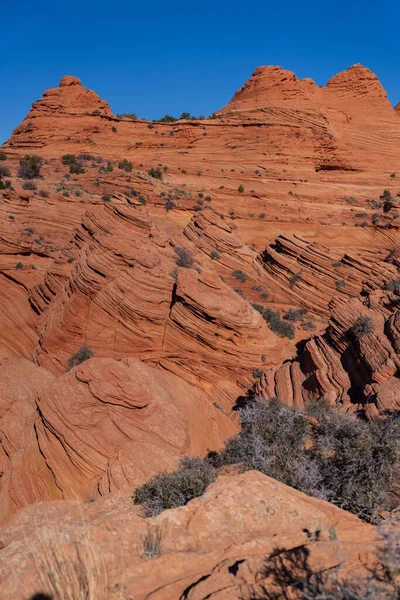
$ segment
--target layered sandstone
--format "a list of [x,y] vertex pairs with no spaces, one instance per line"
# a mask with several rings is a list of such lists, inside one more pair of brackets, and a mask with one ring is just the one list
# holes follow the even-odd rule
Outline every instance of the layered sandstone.
[[[75,501],[43,503],[23,510],[10,521],[2,532],[4,568],[0,591],[18,600],[36,592],[54,592],[46,574],[50,568],[59,580],[59,585],[68,580],[68,587],[78,593],[80,580],[84,582],[90,573],[89,589],[93,597],[109,599],[150,598],[166,600],[180,598],[195,600],[212,596],[221,600],[247,597],[263,583],[273,586],[273,582],[261,574],[272,551],[297,549],[298,556],[313,570],[338,570],[341,576],[365,575],[365,567],[373,562],[380,541],[375,528],[360,521],[355,517],[325,502],[311,498],[257,472],[248,472],[242,475],[222,477],[208,489],[203,496],[178,509],[167,511],[152,519],[143,519],[134,512],[131,499],[120,495],[83,505]],[[144,539],[161,531],[160,553],[150,558],[144,552]],[[317,541],[313,541],[315,531],[319,531]]]

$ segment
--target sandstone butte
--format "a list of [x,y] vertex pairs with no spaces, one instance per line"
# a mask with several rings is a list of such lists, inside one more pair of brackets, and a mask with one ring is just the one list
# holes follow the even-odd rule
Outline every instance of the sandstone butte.
[[[376,75],[356,64],[321,87],[279,67],[259,67],[226,106],[207,119],[152,122],[115,116],[108,104],[73,76],[63,77],[58,87],[46,91],[0,150],[5,152],[3,179],[12,185],[0,191],[0,361],[0,520],[0,597],[22,599],[41,589],[43,572],[63,559],[72,590],[75,565],[82,555],[90,568],[96,598],[172,599],[239,598],[256,579],[265,557],[278,547],[305,547],[314,569],[342,565],[346,572],[363,569],[379,544],[377,530],[330,504],[309,497],[258,473],[224,474],[198,500],[150,519],[142,518],[130,500],[133,489],[162,470],[173,470],[183,456],[203,456],[240,430],[235,405],[250,393],[279,397],[287,404],[303,407],[311,400],[326,398],[339,410],[362,413],[368,419],[400,409],[400,326],[399,303],[400,281],[400,111],[392,107]],[[42,156],[41,178],[35,180],[36,189],[28,189],[18,174],[19,160],[31,154]],[[144,534],[160,526],[163,531],[163,554],[148,561],[138,551]],[[370,316],[374,330],[357,340],[347,334],[359,316]],[[71,175],[63,157],[73,154],[85,172]],[[93,357],[73,367],[72,358],[84,345]],[[321,540],[314,542],[303,532],[322,528]],[[262,318],[266,308],[275,320]],[[326,532],[335,527],[334,540]]]

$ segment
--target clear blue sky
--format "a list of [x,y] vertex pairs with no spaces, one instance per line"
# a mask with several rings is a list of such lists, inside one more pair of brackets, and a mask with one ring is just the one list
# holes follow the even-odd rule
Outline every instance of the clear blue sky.
[[141,117],[156,118],[168,113],[179,116],[182,111],[208,115],[225,104],[258,66],[274,64],[294,71],[298,77],[310,77],[323,86],[331,76],[359,61],[376,72],[394,105],[400,100],[399,51],[400,4],[396,1],[320,0],[268,0],[182,2],[177,0],[144,2],[120,0],[116,3],[100,0],[39,0],[31,1],[3,0],[1,4],[0,65],[0,143],[6,140],[28,111],[32,103],[49,87],[56,87],[61,77],[66,74],[81,77],[83,84],[108,101],[114,112],[135,112]]

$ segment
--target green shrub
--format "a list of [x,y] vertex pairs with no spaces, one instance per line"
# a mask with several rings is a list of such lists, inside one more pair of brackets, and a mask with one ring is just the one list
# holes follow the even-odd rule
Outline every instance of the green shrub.
[[7,157],[5,152],[4,151],[0,151],[0,161],[5,161]]
[[170,115],[166,114],[160,120],[159,118],[159,122],[166,122],[164,123],[174,122],[178,120],[178,119]]
[[277,334],[280,337],[287,337],[292,340],[295,336],[295,328],[293,324],[280,319],[280,313],[269,308],[267,308],[260,304],[252,303],[252,307],[260,313],[267,324],[270,330]]
[[149,168],[147,172],[150,176],[157,179],[162,180],[162,172],[160,168]]
[[68,364],[70,368],[77,366],[84,362],[90,358],[94,355],[93,351],[88,346],[84,345],[82,345],[76,353],[71,356],[68,360]]
[[71,164],[69,168],[69,173],[72,174],[81,174],[85,173],[85,170],[82,165],[78,164]]
[[40,190],[39,191],[39,196],[45,198],[49,197],[50,194],[49,193],[47,190],[42,189]]
[[30,179],[39,178],[41,175],[41,167],[43,163],[43,159],[39,156],[35,155],[28,155],[24,157],[24,159],[20,160],[20,166],[18,172],[18,177],[25,179]]
[[71,165],[76,163],[76,156],[73,154],[67,154],[62,156],[62,164],[67,165]]
[[131,172],[133,167],[132,162],[131,162],[126,159],[124,159],[118,163],[118,168],[127,172]]
[[23,265],[22,262],[18,262],[16,265],[16,269],[23,269]]
[[211,465],[199,458],[193,458],[185,457],[180,464],[180,469],[172,473],[165,472],[155,476],[142,486],[136,489],[133,496],[134,503],[142,505],[144,508],[146,516],[153,516],[158,514],[164,510],[184,505],[194,498],[201,496],[209,485],[216,480],[217,470]]
[[218,260],[220,258],[220,254],[215,248],[213,251],[212,249],[211,255],[211,259],[214,260]]
[[244,187],[241,183],[238,188],[238,191],[239,193],[243,193],[244,191]]

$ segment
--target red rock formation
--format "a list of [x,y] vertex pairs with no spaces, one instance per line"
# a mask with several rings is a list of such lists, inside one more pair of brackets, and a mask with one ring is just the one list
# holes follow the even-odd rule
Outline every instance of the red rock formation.
[[[235,599],[251,593],[251,585],[267,581],[260,575],[266,559],[275,549],[302,547],[305,554],[309,553],[309,567],[316,570],[340,567],[342,576],[365,574],[364,567],[372,562],[379,543],[375,528],[330,504],[307,496],[257,472],[248,472],[241,475],[222,477],[208,489],[203,496],[178,509],[167,511],[152,519],[142,519],[134,513],[130,497],[113,495],[91,504],[81,504],[75,501],[46,503],[27,508],[11,519],[0,535],[5,547],[1,550],[4,567],[0,587],[1,595],[21,600],[34,591],[52,592],[46,574],[48,570],[68,582],[68,587],[77,594],[79,587],[74,566],[81,560],[82,580],[90,570],[89,588],[93,597],[146,599],[165,600],[187,597],[193,600],[212,596],[224,599]],[[144,538],[158,529],[162,532],[160,554],[148,559],[144,553]],[[320,541],[309,541],[318,529]]]
[[93,358],[58,378],[27,360],[10,358],[0,369],[0,384],[2,392],[0,464],[2,475],[0,491],[1,520],[27,504],[44,499],[89,499],[120,489],[130,491],[161,470],[173,470],[179,459],[186,455],[204,455],[208,450],[221,448],[223,440],[237,432],[237,426],[214,405],[210,397],[172,374],[151,367],[131,358],[118,362],[111,359]]
[[[324,396],[348,410],[362,409],[370,416],[397,408],[398,370],[397,278],[400,261],[396,248],[399,244],[397,178],[400,168],[400,122],[376,76],[358,64],[332,78],[324,88],[278,67],[260,67],[215,119],[158,123],[117,118],[106,103],[71,75],[62,79],[58,88],[46,91],[3,147],[10,175],[4,173],[0,192],[1,358],[30,359],[45,369],[43,390],[34,383],[26,401],[26,420],[19,407],[11,426],[7,416],[3,430],[14,429],[12,457],[0,496],[6,515],[28,503],[43,499],[77,496],[83,498],[140,482],[159,469],[172,467],[186,451],[204,453],[236,429],[226,416],[263,370],[255,391],[279,397],[298,406]],[[168,389],[169,409],[161,392],[155,405],[139,408],[125,396],[133,368]],[[253,304],[283,316],[290,309],[307,308],[307,317],[294,322],[293,340],[272,331]],[[23,189],[24,181],[18,177],[19,160],[29,152],[44,158],[36,189]],[[371,315],[376,329],[365,338],[354,341],[347,332],[359,315]],[[96,359],[68,373],[69,360],[83,344],[90,347]],[[155,451],[144,463],[130,436],[131,432]],[[70,173],[63,155],[74,154],[84,173]],[[145,443],[141,437],[148,412],[155,415],[154,430],[146,423]],[[197,409],[191,413],[184,400],[189,390]],[[186,265],[179,264],[179,247],[190,255]],[[141,424],[139,433],[131,423],[132,414]],[[20,467],[28,473],[20,482]]]

